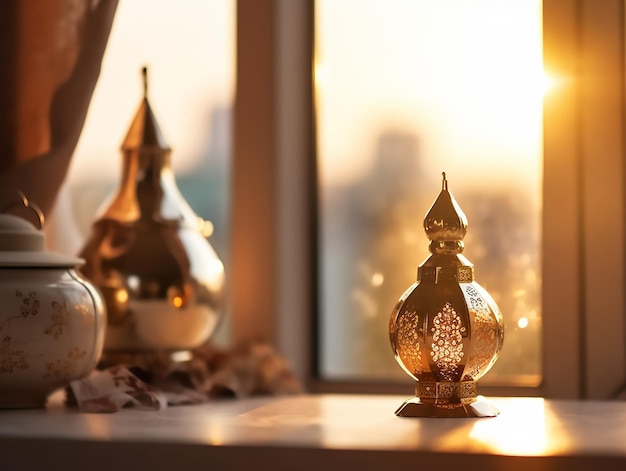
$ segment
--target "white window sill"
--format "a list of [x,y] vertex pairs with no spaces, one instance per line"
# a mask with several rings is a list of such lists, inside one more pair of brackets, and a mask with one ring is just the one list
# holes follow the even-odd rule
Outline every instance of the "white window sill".
[[499,417],[487,419],[413,419],[396,417],[393,412],[405,398],[397,396],[325,395],[304,395],[289,397],[214,401],[204,405],[171,407],[158,412],[127,409],[115,414],[87,414],[65,409],[57,403],[44,410],[0,411],[0,468],[4,471],[40,469],[87,470],[141,469],[178,471],[227,469],[280,470],[354,469],[358,471],[392,469],[425,469],[429,466],[439,469],[475,469],[527,469],[531,466],[553,469],[626,469],[626,402],[560,401],[537,398],[489,398],[501,412]]

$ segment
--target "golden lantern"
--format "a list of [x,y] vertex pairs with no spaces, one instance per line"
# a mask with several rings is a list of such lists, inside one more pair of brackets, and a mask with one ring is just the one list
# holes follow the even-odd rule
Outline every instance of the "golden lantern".
[[474,267],[462,254],[464,247],[463,239],[468,229],[466,216],[448,189],[448,183],[443,172],[442,190],[424,219],[424,229],[430,241],[429,248],[431,255],[418,267],[417,280],[400,298],[391,315],[389,328],[391,345],[396,359],[406,373],[416,381],[415,397],[404,402],[396,411],[396,415],[407,417],[488,417],[497,415],[498,411],[485,401],[477,397],[476,381],[486,373],[496,361],[503,343],[504,327],[501,312],[492,297],[474,279]]
[[171,166],[171,150],[163,137],[147,97],[147,70],[143,68],[144,96],[122,145],[123,167],[121,183],[113,196],[103,207],[93,224],[91,233],[81,253],[86,262],[81,272],[102,291],[107,308],[108,322],[105,340],[105,360],[112,364],[124,355],[157,352],[175,353],[186,352],[203,344],[215,330],[219,318],[224,281],[223,265],[203,232],[206,222],[196,215],[178,189]]

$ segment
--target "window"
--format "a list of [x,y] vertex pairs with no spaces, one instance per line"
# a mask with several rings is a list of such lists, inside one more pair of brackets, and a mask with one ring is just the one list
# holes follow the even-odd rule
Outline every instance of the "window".
[[[230,253],[220,250],[220,255],[229,258],[231,324],[234,343],[255,339],[274,341],[305,379],[316,379],[311,366],[320,335],[311,319],[317,303],[313,273],[316,224],[314,217],[316,200],[311,198],[316,152],[312,74],[314,6],[312,0],[260,0],[234,2],[185,1],[174,6],[165,1],[121,3],[88,119],[68,181],[75,203],[91,219],[94,209],[118,178],[119,146],[140,94],[139,68],[146,63],[154,68],[150,86],[155,110],[173,148],[179,184],[193,164],[179,146],[178,125],[167,120],[182,120],[180,108],[170,111],[161,99],[174,90],[179,104],[187,100],[207,104],[205,93],[212,85],[182,91],[158,81],[187,75],[179,69],[157,65],[160,58],[197,54],[188,75],[201,77],[213,34],[204,47],[186,33],[230,30],[236,17],[237,76],[230,208]],[[608,398],[623,391],[626,376],[625,261],[624,71],[625,11],[621,0],[543,0],[543,46],[545,69],[563,80],[544,100],[541,227],[541,360],[542,384],[528,391],[554,397]],[[113,71],[110,57],[132,55],[131,39],[148,45],[147,37],[166,39],[167,47],[155,40],[154,61],[141,52],[124,72]],[[210,82],[223,84],[225,95],[211,103],[229,108],[233,78],[229,60],[215,52],[215,62],[226,61],[226,75]],[[200,215],[217,221],[218,216],[202,212],[200,205],[208,199],[203,191],[199,202],[181,188]],[[121,89],[136,78],[138,85],[128,102],[119,95]],[[372,391],[367,379],[346,386],[353,391]],[[332,382],[310,382],[313,391],[332,388]],[[232,52],[236,42],[227,40],[217,49]],[[480,259],[469,254],[482,280]],[[118,38],[124,23],[127,41]],[[102,165],[96,176],[89,168]],[[227,10],[203,10],[217,5]],[[120,112],[109,118],[103,111]],[[139,10],[122,19],[135,6]],[[520,389],[508,389],[505,393],[519,393]],[[164,21],[157,11],[167,11]],[[227,227],[216,222],[217,231]]]
[[319,0],[316,4],[316,65],[319,197],[320,376],[330,379],[388,379],[405,377],[390,353],[387,329],[390,313],[400,295],[415,281],[417,266],[429,255],[422,223],[427,210],[438,195],[442,170],[446,171],[452,191],[470,221],[464,254],[475,264],[477,281],[491,293],[505,315],[506,339],[499,360],[482,382],[537,385],[541,377],[541,146],[541,109],[544,80],[542,63],[540,2],[457,1],[433,3],[428,1],[372,2]]
[[[529,390],[484,388],[485,393],[518,394],[522,391],[554,397],[611,398],[623,384],[626,368],[624,306],[624,244],[623,87],[624,13],[621,1],[595,2],[591,0],[544,0],[542,7],[544,64],[549,72],[564,79],[563,85],[547,95],[544,105],[541,242],[542,292],[542,384]],[[242,126],[235,119],[235,142],[233,222],[232,257],[238,260],[231,268],[233,279],[232,315],[236,339],[268,339],[274,341],[305,378],[311,376],[311,351],[315,352],[317,333],[308,321],[316,303],[309,252],[314,244],[315,222],[310,219],[314,203],[309,196],[315,145],[311,140],[311,72],[313,11],[311,2],[286,0],[238,3],[238,69],[255,73],[238,74],[237,115],[248,121]],[[410,391],[409,381],[402,389],[355,382],[337,386],[337,382],[310,382],[312,390]],[[269,185],[250,191],[245,175],[260,169],[270,175]],[[255,85],[266,99],[263,103],[239,92]],[[474,259],[480,275],[480,261]]]

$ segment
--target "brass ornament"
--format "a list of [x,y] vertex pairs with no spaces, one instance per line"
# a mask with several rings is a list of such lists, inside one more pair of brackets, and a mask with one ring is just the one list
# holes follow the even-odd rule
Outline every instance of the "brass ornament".
[[161,352],[172,354],[184,353],[203,344],[214,332],[220,316],[224,283],[224,269],[222,263],[203,233],[205,222],[195,214],[178,189],[171,166],[171,150],[164,138],[147,98],[147,70],[143,68],[144,96],[121,147],[123,158],[122,178],[117,191],[105,205],[93,224],[91,233],[81,253],[86,262],[82,271],[101,290],[106,303],[108,321],[103,362],[115,364],[118,359],[130,354]]
[[474,267],[462,254],[464,247],[463,239],[468,229],[467,218],[450,192],[445,173],[443,173],[442,190],[424,219],[424,229],[430,241],[429,248],[431,255],[418,267],[417,280],[400,298],[391,315],[389,329],[391,345],[396,359],[405,372],[416,381],[415,397],[404,402],[396,411],[396,415],[407,417],[490,417],[498,414],[497,410],[477,396],[476,381],[490,369],[497,359],[503,343],[504,327],[502,315],[495,301],[474,279]]

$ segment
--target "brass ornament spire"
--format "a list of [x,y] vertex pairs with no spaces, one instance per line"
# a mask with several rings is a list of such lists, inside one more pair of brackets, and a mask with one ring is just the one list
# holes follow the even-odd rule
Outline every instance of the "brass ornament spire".
[[442,173],[442,190],[424,218],[424,229],[430,241],[429,248],[431,255],[419,266],[417,280],[401,297],[391,315],[389,329],[391,345],[396,359],[405,372],[416,381],[415,397],[404,402],[396,412],[398,416],[415,417],[480,417],[497,415],[498,411],[487,403],[476,399],[476,381],[492,367],[498,356],[503,342],[504,326],[502,316],[496,302],[474,279],[474,267],[462,254],[464,247],[463,241],[468,229],[467,218],[449,190],[446,175]]
[[442,172],[442,189],[438,197],[427,214],[424,220],[424,227],[426,234],[431,242],[429,249],[432,254],[462,253],[464,246],[462,241],[465,236],[468,228],[467,218],[458,204],[448,189],[448,184],[445,172]]
[[121,147],[122,151],[136,151],[144,149],[157,149],[167,152],[172,151],[165,139],[150,105],[148,98],[148,74],[147,67],[142,67],[143,91],[143,98],[123,142]]

